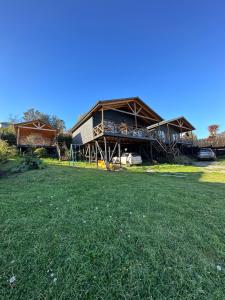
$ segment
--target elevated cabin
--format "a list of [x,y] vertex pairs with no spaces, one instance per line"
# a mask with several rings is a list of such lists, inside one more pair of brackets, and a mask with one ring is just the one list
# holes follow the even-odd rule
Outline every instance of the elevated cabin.
[[56,142],[56,138],[58,134],[58,130],[54,128],[50,125],[40,120],[33,120],[35,121],[30,121],[14,124],[14,127],[16,132],[17,142],[17,146],[20,147],[28,147],[29,145],[33,145],[37,147],[54,147]]
[[192,144],[193,142],[193,136],[192,131],[196,129],[194,127],[184,116],[176,118],[169,120],[164,120],[156,124],[151,125],[146,128],[151,132],[151,134],[159,139],[166,144],[168,144],[174,142],[181,144]]

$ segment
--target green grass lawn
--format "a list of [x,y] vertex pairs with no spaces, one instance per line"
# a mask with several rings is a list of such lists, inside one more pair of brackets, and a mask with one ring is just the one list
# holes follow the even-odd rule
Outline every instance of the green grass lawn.
[[[46,160],[48,167],[42,170],[32,171],[0,179],[0,299],[151,299],[225,299],[225,174],[220,170],[213,170],[191,166],[164,165],[149,167],[136,167],[120,172],[108,172],[91,168],[84,164],[78,168],[51,160]],[[8,281],[13,275],[17,279],[11,287]]]

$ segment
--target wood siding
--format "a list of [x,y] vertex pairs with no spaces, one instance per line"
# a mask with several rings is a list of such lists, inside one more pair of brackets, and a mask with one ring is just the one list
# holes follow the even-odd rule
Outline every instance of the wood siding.
[[[128,126],[135,126],[135,120],[134,116],[111,110],[105,110],[104,113],[104,120],[107,121],[112,121],[118,124],[122,122],[125,123],[127,123]],[[101,111],[98,111],[93,117],[93,125],[94,127],[101,123]],[[137,120],[138,127],[146,127],[146,123],[144,123],[139,117]]]
[[89,119],[82,125],[76,130],[73,132],[72,136],[73,140],[73,144],[84,144],[89,142],[93,140],[93,119],[92,117]]

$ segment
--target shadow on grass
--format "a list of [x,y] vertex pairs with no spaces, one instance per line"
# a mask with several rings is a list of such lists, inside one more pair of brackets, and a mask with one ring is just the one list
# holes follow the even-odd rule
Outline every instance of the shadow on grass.
[[77,170],[75,169],[83,170],[94,176],[99,173],[110,174],[121,176],[125,175],[130,176],[135,176],[137,179],[139,175],[144,176],[149,176],[157,178],[161,181],[168,179],[176,181],[177,183],[182,182],[218,183],[225,184],[225,173],[221,173],[220,171],[214,171],[210,172],[206,171],[202,167],[190,165],[190,166],[162,164],[163,165],[146,165],[139,167],[123,167],[119,170],[108,172],[102,168],[97,168],[95,163],[79,163],[69,164],[69,162],[51,162],[50,166],[59,168],[64,169]]

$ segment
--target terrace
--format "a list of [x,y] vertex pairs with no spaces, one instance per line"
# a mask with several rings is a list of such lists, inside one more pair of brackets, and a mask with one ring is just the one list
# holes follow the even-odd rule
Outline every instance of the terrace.
[[112,121],[103,121],[105,122],[99,124],[93,128],[93,132],[94,138],[104,135],[110,135],[117,136],[134,138],[138,139],[142,139],[151,140],[155,138],[155,134],[147,130],[147,128],[134,126],[126,124],[127,123],[121,123],[119,124]]

